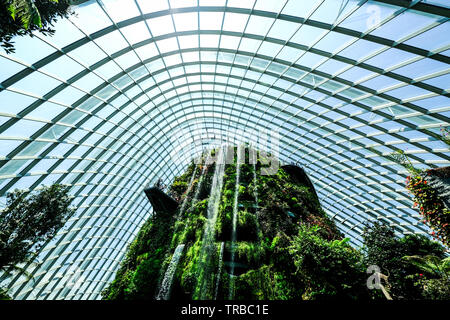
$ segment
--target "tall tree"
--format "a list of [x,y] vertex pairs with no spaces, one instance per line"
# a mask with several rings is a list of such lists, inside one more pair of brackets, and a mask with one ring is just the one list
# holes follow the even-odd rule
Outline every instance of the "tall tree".
[[17,190],[7,195],[7,206],[0,214],[0,269],[6,269],[27,260],[33,253],[37,252],[42,245],[53,237],[64,224],[67,218],[73,213],[74,209],[69,208],[71,200],[68,194],[69,187],[58,184],[55,184],[44,188],[37,192],[29,195],[24,191]]

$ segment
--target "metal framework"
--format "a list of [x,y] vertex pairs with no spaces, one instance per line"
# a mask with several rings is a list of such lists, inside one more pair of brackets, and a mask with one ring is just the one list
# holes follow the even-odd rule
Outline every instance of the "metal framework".
[[142,190],[156,176],[169,182],[184,171],[188,163],[201,153],[208,141],[259,144],[258,137],[246,134],[250,130],[263,129],[277,131],[280,137],[279,157],[283,163],[301,163],[312,179],[323,207],[355,245],[360,245],[363,222],[370,220],[386,220],[400,233],[428,233],[404,188],[405,170],[385,158],[395,149],[405,150],[414,164],[423,168],[450,165],[450,151],[439,138],[441,127],[450,125],[450,43],[448,39],[450,10],[445,1],[287,0],[162,0],[156,1],[132,0],[91,1],[73,7],[77,15],[57,23],[55,37],[16,38],[17,53],[10,55],[0,52],[0,200],[4,206],[6,193],[16,188],[32,190],[56,182],[70,185],[76,212],[52,241],[45,245],[34,262],[23,265],[32,278],[17,274],[9,278],[5,273],[0,278],[16,299],[98,299],[103,288],[112,280],[129,243],[153,211]]

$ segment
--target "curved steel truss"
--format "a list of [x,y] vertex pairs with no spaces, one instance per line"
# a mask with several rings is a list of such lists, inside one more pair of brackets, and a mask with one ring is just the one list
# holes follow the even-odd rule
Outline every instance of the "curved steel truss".
[[16,38],[16,54],[0,53],[0,198],[4,206],[6,192],[16,188],[32,190],[56,182],[70,185],[76,212],[54,239],[43,248],[34,262],[23,266],[33,278],[17,275],[1,278],[16,299],[97,299],[105,285],[112,280],[127,246],[152,211],[142,189],[155,177],[161,177],[168,183],[211,143],[259,143],[255,130],[276,131],[279,137],[279,159],[285,163],[298,163],[306,169],[316,187],[322,206],[356,245],[360,245],[362,228],[365,221],[379,219],[389,222],[401,233],[428,233],[404,188],[405,170],[385,158],[394,150],[403,149],[417,167],[431,168],[450,164],[450,151],[439,138],[441,127],[450,125],[450,51],[450,10],[445,1],[287,0],[169,0],[152,1],[136,0],[92,0],[74,7],[75,16],[58,22],[55,37]]

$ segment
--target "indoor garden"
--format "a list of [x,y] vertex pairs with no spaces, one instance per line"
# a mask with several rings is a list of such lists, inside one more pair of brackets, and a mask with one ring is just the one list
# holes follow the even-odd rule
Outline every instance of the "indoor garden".
[[[380,222],[365,226],[364,247],[358,250],[352,246],[321,207],[313,186],[305,173],[300,167],[292,165],[283,166],[273,175],[265,174],[263,163],[268,163],[268,156],[245,146],[216,148],[205,153],[202,158],[191,164],[183,175],[177,177],[168,189],[171,199],[157,186],[146,190],[156,212],[144,225],[137,237],[131,244],[114,280],[102,293],[104,299],[211,300],[257,300],[390,299],[450,299],[450,258],[446,257],[445,247],[423,236],[409,235],[398,239],[393,228]],[[366,282],[369,265],[379,266],[379,271],[389,274],[382,291],[373,290]],[[178,204],[171,207],[170,202]]]
[[0,299],[10,306],[25,300],[97,300],[102,305],[138,304],[156,306],[211,305],[223,307],[231,301],[279,305],[313,305],[317,301],[356,301],[360,304],[393,304],[397,301],[450,301],[450,0],[0,0]]

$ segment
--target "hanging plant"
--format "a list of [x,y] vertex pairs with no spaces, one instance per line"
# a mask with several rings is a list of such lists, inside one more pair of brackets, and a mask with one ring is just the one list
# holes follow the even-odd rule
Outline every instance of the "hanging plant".
[[432,235],[435,239],[439,239],[444,245],[449,246],[450,232],[449,224],[450,222],[450,210],[445,205],[437,190],[430,185],[427,180],[426,177],[430,176],[432,170],[428,170],[423,174],[417,174],[406,177],[406,187],[410,193],[414,196],[414,207],[417,207],[424,218],[423,222],[428,224],[432,230]]
[[[444,245],[449,246],[450,240],[450,230],[449,226],[450,220],[450,205],[449,200],[444,200],[445,197],[449,198],[450,193],[449,189],[450,171],[450,167],[441,168],[426,170],[422,170],[414,166],[405,152],[401,150],[397,150],[390,154],[387,158],[404,167],[410,174],[406,179],[406,187],[414,198],[414,207],[417,207],[424,218],[423,222],[427,224],[434,231],[430,232],[434,239],[440,240]],[[446,132],[443,131],[442,140],[448,139],[448,128]]]

